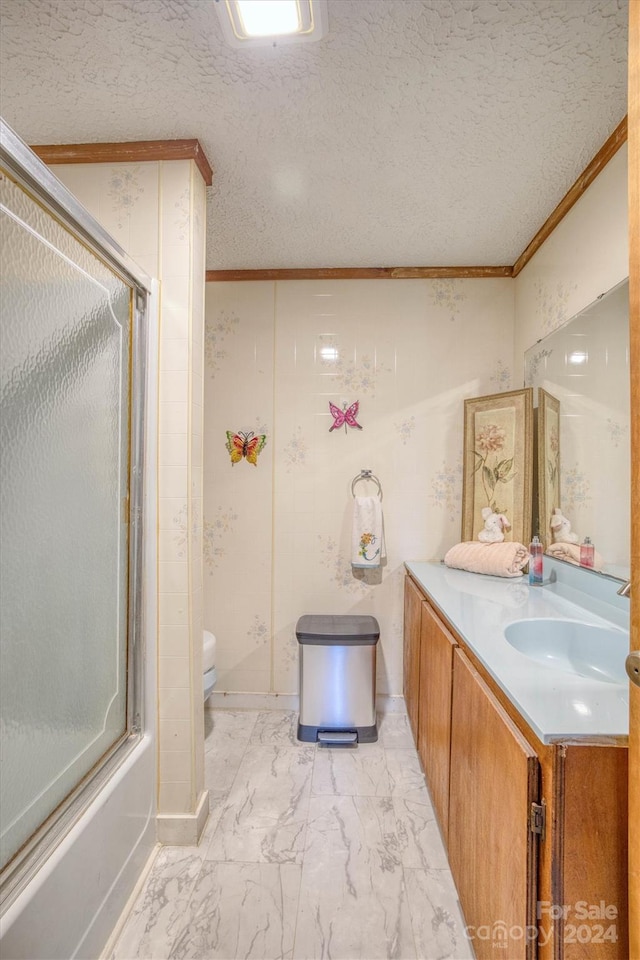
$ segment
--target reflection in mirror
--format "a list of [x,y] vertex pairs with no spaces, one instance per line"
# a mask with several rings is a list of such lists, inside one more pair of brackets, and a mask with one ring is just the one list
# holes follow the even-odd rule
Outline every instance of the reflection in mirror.
[[[629,533],[630,459],[629,306],[628,281],[625,281],[525,352],[525,385],[540,388],[539,428],[543,430],[538,449],[538,500],[534,505],[534,527],[547,547],[553,540],[551,520],[555,510],[561,510],[580,543],[588,536],[594,542],[601,571],[622,579],[629,579],[630,557]],[[549,483],[548,467],[558,462],[558,481]],[[572,543],[566,559],[580,551]],[[549,424],[558,423],[557,436]]]

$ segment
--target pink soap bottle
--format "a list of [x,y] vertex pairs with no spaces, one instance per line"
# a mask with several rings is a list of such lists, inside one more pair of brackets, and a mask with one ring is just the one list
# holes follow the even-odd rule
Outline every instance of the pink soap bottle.
[[589,537],[585,537],[584,541],[580,546],[580,565],[590,568],[594,568],[594,545]]
[[543,546],[538,536],[536,534],[529,546],[530,559],[529,562],[529,585],[541,585],[543,582]]

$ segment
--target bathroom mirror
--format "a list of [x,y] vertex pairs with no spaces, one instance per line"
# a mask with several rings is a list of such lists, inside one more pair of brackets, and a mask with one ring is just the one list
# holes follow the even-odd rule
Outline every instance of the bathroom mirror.
[[[534,403],[538,408],[538,424],[546,433],[540,439],[537,461],[537,485],[543,496],[534,498],[532,529],[539,531],[544,543],[550,542],[550,514],[559,506],[581,542],[589,536],[602,560],[601,571],[617,578],[628,579],[630,566],[630,392],[629,369],[629,304],[628,281],[624,281],[525,352],[525,385],[534,387]],[[558,477],[552,495],[546,472],[549,464],[557,463]],[[540,501],[547,516],[540,516]],[[549,429],[550,422],[557,424],[556,430]],[[559,495],[560,503],[552,502]]]

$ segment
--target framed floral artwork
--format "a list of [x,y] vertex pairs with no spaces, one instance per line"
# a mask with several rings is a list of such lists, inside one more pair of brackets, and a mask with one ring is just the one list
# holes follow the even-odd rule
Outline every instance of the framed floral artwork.
[[538,506],[539,536],[545,548],[551,543],[551,535],[550,522],[554,509],[561,507],[560,496],[560,401],[542,388],[538,388],[538,430],[537,447],[538,469]]
[[533,469],[533,389],[529,388],[465,400],[464,407],[464,450],[463,473],[462,541],[475,540],[484,526],[483,509],[489,507],[493,513],[505,515],[511,526],[505,532],[505,539],[528,544],[530,540],[531,524]]

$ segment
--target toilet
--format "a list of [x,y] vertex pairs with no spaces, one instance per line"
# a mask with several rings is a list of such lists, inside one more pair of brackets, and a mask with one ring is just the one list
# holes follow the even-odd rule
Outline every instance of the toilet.
[[209,631],[203,630],[203,678],[204,700],[206,701],[211,694],[216,683],[217,675],[215,666],[216,652],[216,637]]

